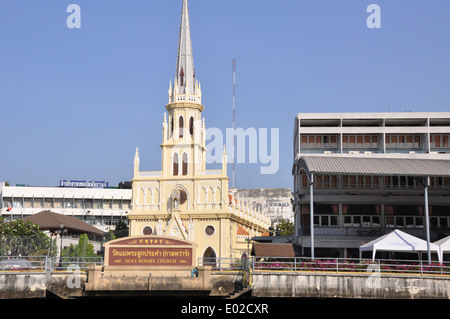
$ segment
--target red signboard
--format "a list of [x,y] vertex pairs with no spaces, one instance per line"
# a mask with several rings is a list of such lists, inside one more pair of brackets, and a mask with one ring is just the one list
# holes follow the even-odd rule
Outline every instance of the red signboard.
[[113,266],[117,265],[124,266],[124,265],[131,266],[192,266],[192,248],[152,248],[120,247],[110,247],[109,254],[109,265]]
[[192,242],[174,239],[169,237],[147,235],[149,236],[135,236],[122,238],[109,242],[105,243],[105,263],[109,266],[192,266],[194,258],[194,246]]

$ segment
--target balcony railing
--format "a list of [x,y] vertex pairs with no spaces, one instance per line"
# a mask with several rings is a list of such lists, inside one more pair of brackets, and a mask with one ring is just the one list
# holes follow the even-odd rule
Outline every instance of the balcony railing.
[[[342,227],[340,226],[332,227],[314,226],[314,236],[343,236],[350,237],[348,236],[359,237],[378,237],[386,234],[393,231],[396,228],[386,227]],[[424,228],[417,227],[415,228],[401,228],[401,230],[411,235],[421,238],[425,238],[425,232]],[[304,226],[299,229],[299,236],[308,236],[311,234],[309,226]]]

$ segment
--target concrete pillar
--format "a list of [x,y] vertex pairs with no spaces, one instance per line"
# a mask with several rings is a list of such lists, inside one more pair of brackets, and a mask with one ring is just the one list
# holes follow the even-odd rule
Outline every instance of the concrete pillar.
[[210,266],[199,266],[197,267],[198,271],[198,278],[202,281],[202,285],[203,289],[209,289],[212,287],[211,278],[211,271],[212,267]]

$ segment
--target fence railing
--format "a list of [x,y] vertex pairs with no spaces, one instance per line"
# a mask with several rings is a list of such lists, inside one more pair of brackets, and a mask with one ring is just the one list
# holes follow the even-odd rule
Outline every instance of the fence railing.
[[241,271],[249,269],[251,266],[252,260],[248,258],[214,258],[204,257],[202,258],[198,258],[198,266],[211,266],[213,271]]
[[0,271],[43,271],[47,272],[56,271],[74,271],[75,269],[79,271],[86,271],[89,265],[102,265],[103,261],[101,257],[60,257],[38,256],[0,256]]
[[[375,238],[386,234],[390,232],[396,228],[388,227],[361,227],[325,226],[314,226],[314,234],[317,236],[334,236],[357,237],[373,237]],[[425,238],[425,232],[423,227],[397,227],[407,233],[420,238]],[[311,232],[311,226],[302,226],[299,230],[299,236],[310,236]]]
[[[280,257],[260,257],[256,258],[199,258],[197,262],[198,266],[211,266],[213,271],[223,272],[236,271],[241,272],[250,270],[255,271],[276,271],[309,272],[357,273],[372,272],[383,274],[405,274],[450,276],[450,262],[439,263],[435,262],[430,264],[426,261],[418,260],[368,259],[336,258],[332,259],[328,258],[317,258],[313,260],[303,257],[288,258]],[[103,261],[101,257],[59,257],[37,256],[22,256],[18,257],[6,256],[0,256],[0,272],[5,271],[41,271],[45,272],[62,271],[86,271],[90,265],[103,265]]]
[[263,258],[258,261],[253,261],[252,268],[256,270],[299,271],[348,273],[375,272],[381,274],[408,274],[431,275],[450,275],[450,263],[430,263],[420,260],[402,260],[380,259],[375,260],[367,259],[317,259],[313,260],[298,257],[296,258]]
[[332,259],[328,258],[312,260],[308,258],[300,257],[291,258],[273,257],[259,258],[252,258],[235,259],[227,258],[199,258],[198,263],[199,266],[206,265],[212,266],[213,271],[241,271],[249,269],[253,271],[279,271],[302,272],[322,272],[345,273],[362,273],[393,274],[435,275],[443,275],[450,276],[450,263],[434,263],[428,264],[428,262],[419,260],[402,260],[380,259],[375,260],[367,259],[338,258]]

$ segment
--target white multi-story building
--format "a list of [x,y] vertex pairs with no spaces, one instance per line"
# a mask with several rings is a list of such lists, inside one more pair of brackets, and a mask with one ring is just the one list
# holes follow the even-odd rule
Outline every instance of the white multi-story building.
[[131,210],[131,189],[105,188],[50,187],[10,186],[6,186],[5,183],[0,183],[0,214],[6,221],[21,219],[48,209],[53,212],[72,216],[80,219],[104,231],[115,228],[115,226],[120,219],[127,222],[126,217],[127,213]]
[[265,214],[269,217],[274,226],[278,223],[283,220],[294,222],[294,218],[292,210],[292,189],[288,188],[266,188],[264,189],[231,189],[230,191],[240,200],[247,203],[251,206],[261,210]]
[[[302,246],[307,255],[313,246],[317,256],[357,257],[360,244],[397,228],[423,238],[430,236],[433,241],[450,234],[450,112],[407,112],[403,113],[301,113],[295,118],[294,141],[294,214],[297,243]],[[425,219],[429,215],[428,224]]]

